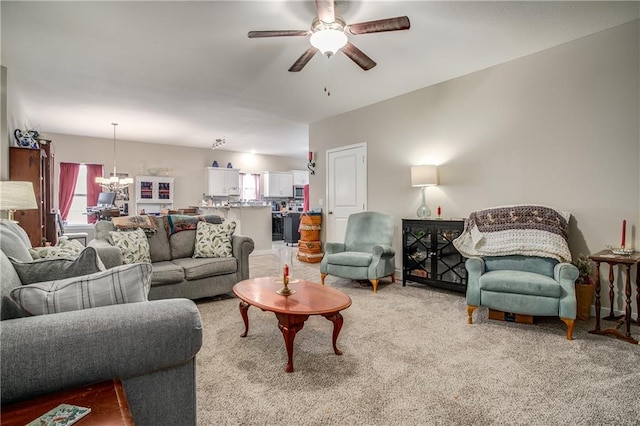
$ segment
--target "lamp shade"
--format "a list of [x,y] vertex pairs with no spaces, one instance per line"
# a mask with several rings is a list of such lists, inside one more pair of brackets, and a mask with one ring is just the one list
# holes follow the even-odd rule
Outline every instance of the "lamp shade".
[[336,29],[323,29],[311,34],[310,41],[311,45],[317,48],[325,55],[330,56],[334,54],[347,43],[348,39],[344,32]]
[[38,207],[32,182],[22,181],[0,181],[0,210],[19,210],[38,209]]
[[433,186],[438,185],[438,173],[437,166],[433,165],[423,165],[419,166],[415,166],[411,168],[411,185],[414,187]]

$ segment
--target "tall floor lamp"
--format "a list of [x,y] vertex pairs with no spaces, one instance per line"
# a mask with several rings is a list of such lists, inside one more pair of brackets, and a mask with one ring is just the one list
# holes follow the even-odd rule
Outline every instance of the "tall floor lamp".
[[38,209],[38,207],[32,182],[24,181],[0,181],[0,210],[7,210],[7,216],[10,221],[17,222],[14,218],[14,214],[16,210],[23,210]]
[[438,173],[437,166],[433,165],[422,165],[420,166],[415,166],[411,168],[411,182],[413,187],[421,187],[421,191],[422,199],[421,204],[417,211],[418,218],[423,219],[427,218],[431,216],[431,211],[427,205],[426,200],[426,186],[434,186],[438,185]]

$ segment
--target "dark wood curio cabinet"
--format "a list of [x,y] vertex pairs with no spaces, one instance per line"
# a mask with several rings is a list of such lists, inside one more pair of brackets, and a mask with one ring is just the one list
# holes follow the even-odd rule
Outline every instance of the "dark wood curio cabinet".
[[54,151],[50,140],[39,140],[39,148],[35,149],[19,147],[9,147],[9,179],[13,181],[25,181],[32,182],[38,209],[28,210],[16,210],[15,219],[27,233],[33,247],[43,246],[45,240],[55,245],[57,241],[57,230],[55,224],[56,213],[53,208]]
[[466,259],[453,246],[452,241],[460,235],[464,228],[464,220],[440,220],[402,219],[403,239],[403,287],[409,281],[424,284],[435,287],[466,293],[467,281],[467,274],[464,263]]

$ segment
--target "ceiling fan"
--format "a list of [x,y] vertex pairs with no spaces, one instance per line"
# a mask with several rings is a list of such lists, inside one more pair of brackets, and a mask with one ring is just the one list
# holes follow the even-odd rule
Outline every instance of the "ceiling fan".
[[364,70],[366,71],[376,66],[376,62],[347,40],[347,34],[356,35],[390,31],[405,30],[410,28],[410,22],[407,16],[396,17],[347,25],[341,17],[335,14],[334,0],[316,0],[317,17],[312,21],[311,30],[284,30],[250,31],[248,37],[253,38],[296,36],[310,36],[311,46],[293,63],[288,72],[300,72],[319,50],[329,58],[340,50]]

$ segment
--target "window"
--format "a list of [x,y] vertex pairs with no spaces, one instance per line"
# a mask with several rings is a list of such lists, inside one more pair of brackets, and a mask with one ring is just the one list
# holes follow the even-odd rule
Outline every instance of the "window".
[[79,170],[72,203],[67,219],[67,224],[82,224],[86,225],[87,221],[86,211],[87,201],[87,168],[85,164],[81,164]]
[[260,192],[260,175],[256,174],[240,173],[241,199],[246,200],[258,200]]

